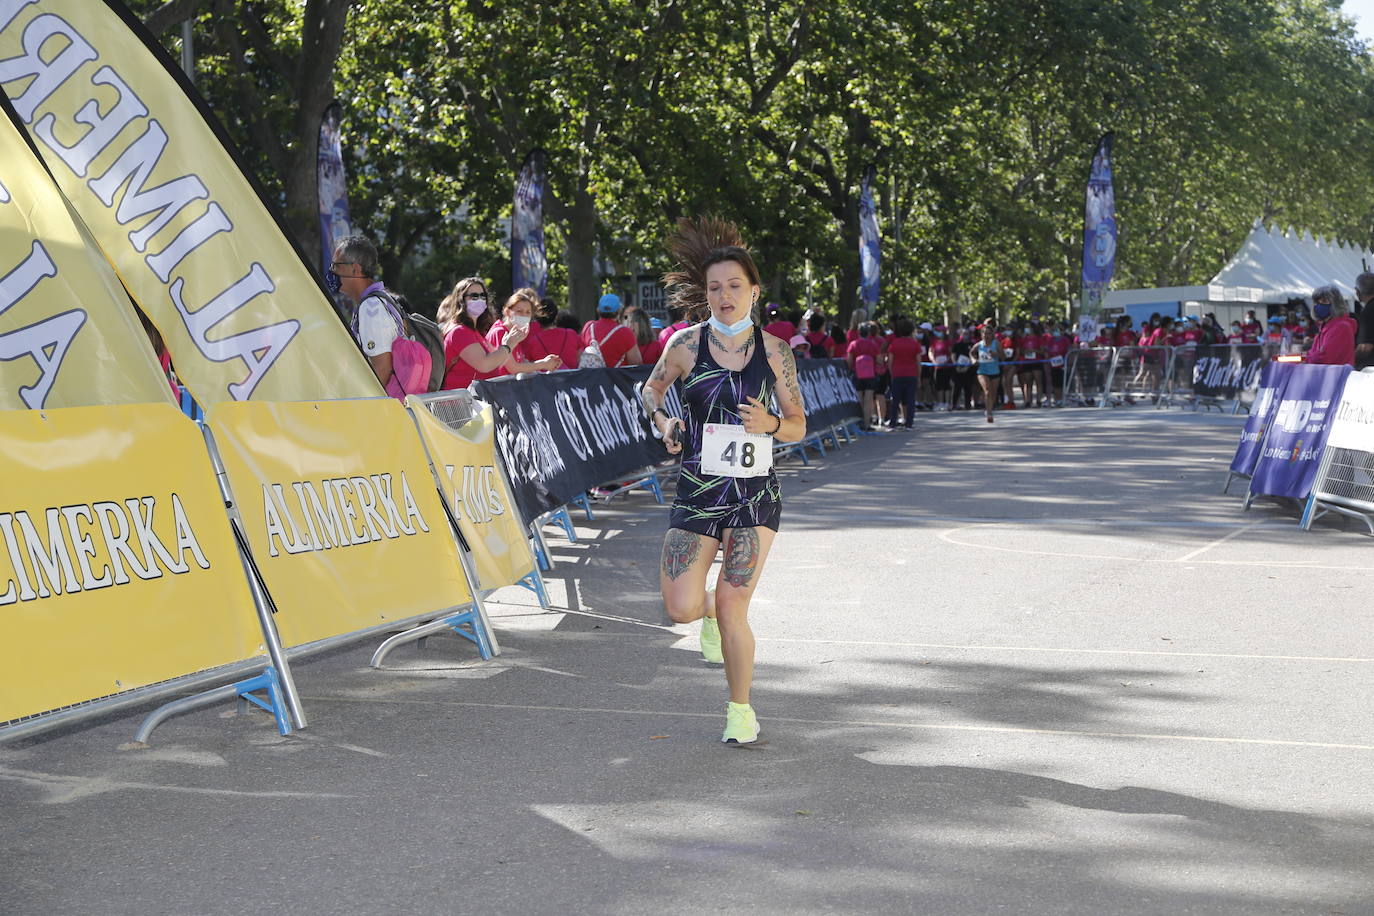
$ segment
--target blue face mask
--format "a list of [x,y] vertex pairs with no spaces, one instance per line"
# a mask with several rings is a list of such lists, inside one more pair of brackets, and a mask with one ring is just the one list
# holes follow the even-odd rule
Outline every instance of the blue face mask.
[[1313,308],[1313,315],[1319,320],[1325,320],[1330,317],[1332,309],[1331,304],[1319,303],[1314,303]]
[[753,323],[752,316],[748,315],[744,318],[732,325],[727,325],[712,315],[708,320],[708,324],[728,337],[732,337],[748,329]]
[[327,269],[324,275],[324,281],[326,289],[333,295],[337,295],[341,290],[341,276],[331,269]]

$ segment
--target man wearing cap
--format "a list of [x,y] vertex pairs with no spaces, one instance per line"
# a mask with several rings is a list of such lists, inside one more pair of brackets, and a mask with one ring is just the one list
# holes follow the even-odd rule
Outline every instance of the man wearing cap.
[[1271,355],[1286,355],[1291,349],[1291,338],[1289,332],[1284,328],[1282,316],[1274,315],[1267,318],[1267,330],[1262,342],[1266,346],[1272,348]]
[[618,323],[615,316],[622,306],[620,298],[611,292],[600,297],[597,308],[598,317],[586,323],[581,332],[581,342],[584,348],[590,346],[593,340],[597,341],[606,367],[614,367],[640,365],[643,361],[634,332],[630,327]]

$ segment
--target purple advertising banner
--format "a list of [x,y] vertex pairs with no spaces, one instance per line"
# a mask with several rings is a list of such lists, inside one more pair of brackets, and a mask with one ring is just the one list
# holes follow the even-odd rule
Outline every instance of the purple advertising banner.
[[1283,388],[1266,435],[1261,440],[1261,450],[1250,485],[1250,494],[1305,499],[1309,494],[1318,469],[1321,455],[1347,378],[1351,372],[1351,366],[1294,364],[1294,368]]
[[518,176],[513,205],[511,231],[512,289],[532,288],[542,297],[546,295],[548,269],[543,225],[542,200],[545,184],[545,153],[541,150],[535,150],[527,156]]
[[317,158],[317,182],[322,251],[322,270],[329,269],[335,243],[352,233],[344,168],[341,150],[341,107],[336,100],[326,107],[319,128]]
[[1253,474],[1267,428],[1283,395],[1285,385],[1297,363],[1271,361],[1264,365],[1255,399],[1242,433],[1240,441],[1230,469],[1234,473],[1249,476]]
[[1118,231],[1115,215],[1112,160],[1113,134],[1107,133],[1097,143],[1092,160],[1085,202],[1085,221],[1082,266],[1082,313],[1095,315],[1100,307],[1106,290],[1110,283],[1115,270]]
[[861,300],[870,309],[878,303],[880,290],[880,237],[873,191],[873,184],[876,178],[876,170],[870,165],[864,174],[859,205],[861,281]]

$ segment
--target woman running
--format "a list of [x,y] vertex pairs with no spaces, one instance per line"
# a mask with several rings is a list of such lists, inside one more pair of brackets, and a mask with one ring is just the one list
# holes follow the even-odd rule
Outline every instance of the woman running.
[[[750,699],[755,643],[747,618],[750,601],[778,528],[782,496],[772,465],[773,439],[794,443],[805,437],[806,421],[794,358],[787,342],[765,333],[754,323],[753,312],[762,286],[759,271],[734,226],[720,221],[682,219],[667,243],[679,266],[663,278],[674,303],[691,311],[700,304],[709,305],[709,320],[674,333],[642,392],[643,402],[671,454],[683,453],[681,474],[662,553],[660,583],[666,611],[676,624],[702,619],[701,648],[707,661],[723,661],[730,697],[722,742],[744,744],[755,742],[760,730]],[[686,418],[670,417],[663,408],[665,392],[680,378],[684,384]],[[714,592],[707,592],[707,576],[719,548],[725,554]],[[774,396],[782,416],[771,413],[768,406]]]
[[983,391],[986,420],[989,424],[994,422],[993,411],[995,407],[1001,374],[1000,362],[1002,349],[990,320],[982,327],[982,338],[973,348],[972,352],[978,379]]

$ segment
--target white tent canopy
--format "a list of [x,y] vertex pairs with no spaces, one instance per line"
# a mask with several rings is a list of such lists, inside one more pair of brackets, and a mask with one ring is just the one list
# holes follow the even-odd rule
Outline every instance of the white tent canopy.
[[1319,237],[1315,239],[1305,230],[1300,237],[1290,226],[1284,233],[1257,220],[1250,234],[1234,256],[1208,284],[1200,286],[1108,291],[1104,305],[1113,310],[1135,305],[1173,302],[1205,306],[1235,304],[1285,304],[1289,299],[1306,298],[1316,286],[1335,284],[1348,298],[1352,296],[1355,277],[1366,269],[1365,262],[1374,270],[1374,255],[1368,250]]

